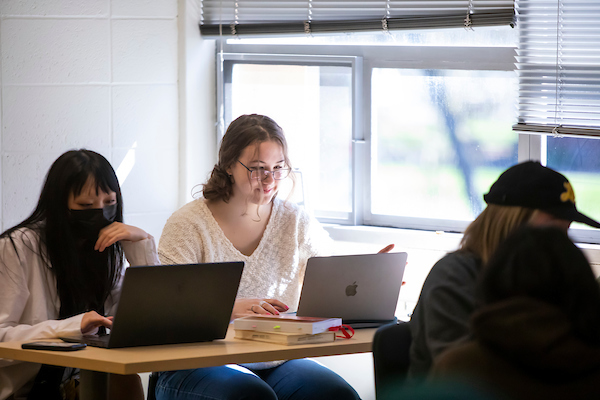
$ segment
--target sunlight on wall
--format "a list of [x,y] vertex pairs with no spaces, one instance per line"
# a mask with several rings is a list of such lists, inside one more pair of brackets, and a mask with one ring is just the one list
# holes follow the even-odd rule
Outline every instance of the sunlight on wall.
[[135,141],[130,149],[127,153],[123,160],[118,167],[116,172],[118,180],[121,186],[122,186],[135,165],[135,149],[137,146],[137,141]]

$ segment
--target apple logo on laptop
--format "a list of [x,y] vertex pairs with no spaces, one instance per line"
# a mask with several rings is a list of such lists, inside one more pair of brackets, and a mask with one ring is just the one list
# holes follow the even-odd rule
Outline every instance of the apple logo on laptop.
[[357,286],[356,281],[352,284],[347,286],[345,292],[347,297],[348,296],[355,296],[357,293]]

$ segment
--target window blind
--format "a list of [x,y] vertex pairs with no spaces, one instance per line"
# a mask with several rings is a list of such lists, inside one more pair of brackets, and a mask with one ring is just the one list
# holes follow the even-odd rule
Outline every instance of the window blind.
[[519,112],[518,123],[512,127],[517,131],[573,135],[600,136],[600,0],[517,0],[517,9],[519,16],[520,42],[517,52],[517,70],[519,78]]
[[448,27],[506,25],[514,23],[514,0],[344,0],[202,0],[200,30],[203,36],[237,35],[290,34],[302,34],[365,31],[413,29],[450,28]]

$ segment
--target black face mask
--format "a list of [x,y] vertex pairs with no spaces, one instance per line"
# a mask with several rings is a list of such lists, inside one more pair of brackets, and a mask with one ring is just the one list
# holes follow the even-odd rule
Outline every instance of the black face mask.
[[101,229],[113,223],[116,217],[117,209],[117,203],[100,209],[70,210],[69,215],[70,223],[77,234],[83,238],[90,239],[96,239],[98,236]]

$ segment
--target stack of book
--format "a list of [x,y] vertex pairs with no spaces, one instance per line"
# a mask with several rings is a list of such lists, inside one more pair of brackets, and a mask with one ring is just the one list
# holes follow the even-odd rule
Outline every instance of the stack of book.
[[294,315],[284,314],[278,315],[258,315],[239,318],[234,320],[235,338],[275,343],[287,345],[331,342],[335,340],[335,333],[328,328],[340,326],[342,322],[341,318],[331,318],[299,317]]

